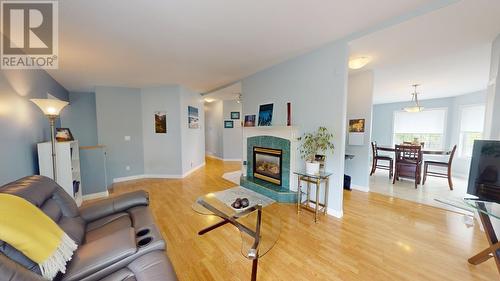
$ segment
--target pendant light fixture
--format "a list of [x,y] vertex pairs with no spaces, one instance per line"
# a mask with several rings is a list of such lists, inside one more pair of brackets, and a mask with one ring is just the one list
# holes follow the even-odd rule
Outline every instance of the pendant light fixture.
[[414,91],[412,94],[412,102],[416,103],[415,104],[414,106],[410,106],[406,107],[403,108],[404,111],[413,113],[420,112],[424,110],[424,107],[423,107],[419,105],[417,88],[419,85],[420,84],[416,84],[412,85],[414,87]]

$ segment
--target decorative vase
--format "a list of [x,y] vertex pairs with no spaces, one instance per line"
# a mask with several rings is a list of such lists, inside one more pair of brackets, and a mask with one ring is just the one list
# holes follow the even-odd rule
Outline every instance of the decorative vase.
[[318,162],[312,162],[306,161],[306,173],[308,174],[315,175],[319,173],[320,163]]

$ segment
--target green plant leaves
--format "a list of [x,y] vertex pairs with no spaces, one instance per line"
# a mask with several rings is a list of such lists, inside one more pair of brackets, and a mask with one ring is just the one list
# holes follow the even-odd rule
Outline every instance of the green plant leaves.
[[333,136],[332,132],[331,134],[326,127],[319,127],[317,131],[312,133],[305,133],[301,138],[300,136],[297,140],[301,142],[299,149],[300,154],[302,159],[309,161],[313,161],[316,154],[329,152],[329,150],[334,151]]

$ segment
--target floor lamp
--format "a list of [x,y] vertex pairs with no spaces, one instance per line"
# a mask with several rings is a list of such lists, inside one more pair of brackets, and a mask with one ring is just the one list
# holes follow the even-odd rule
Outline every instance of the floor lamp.
[[55,135],[55,121],[59,116],[61,111],[68,103],[68,102],[55,99],[30,99],[30,101],[36,104],[43,112],[49,119],[51,135],[51,139],[52,151],[51,149],[52,157],[53,181],[57,181],[56,162],[56,158]]

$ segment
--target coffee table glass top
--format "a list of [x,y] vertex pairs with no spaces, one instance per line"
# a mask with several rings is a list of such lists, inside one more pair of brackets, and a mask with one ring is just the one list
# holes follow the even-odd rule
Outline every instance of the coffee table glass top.
[[454,207],[471,212],[472,213],[476,212],[480,212],[497,219],[500,219],[500,204],[494,202],[484,201],[473,198],[438,198],[434,200],[453,207]]
[[304,170],[300,170],[298,171],[294,171],[293,173],[300,176],[305,176],[316,179],[323,179],[327,178],[333,174],[334,173],[329,172],[321,171],[317,174],[310,174],[308,173]]
[[255,246],[256,239],[250,234],[257,229],[258,213],[256,204],[250,203],[249,207],[239,210],[234,209],[218,199],[213,192],[208,194],[198,197],[191,208],[196,212],[203,215],[214,215],[223,218],[230,218],[235,220],[241,226],[235,225],[240,233],[242,241],[241,252],[244,257],[249,259],[253,259],[264,256],[276,243],[279,238],[281,229],[281,221],[279,207],[277,204],[268,205],[262,208],[261,217],[260,235],[257,246]]

